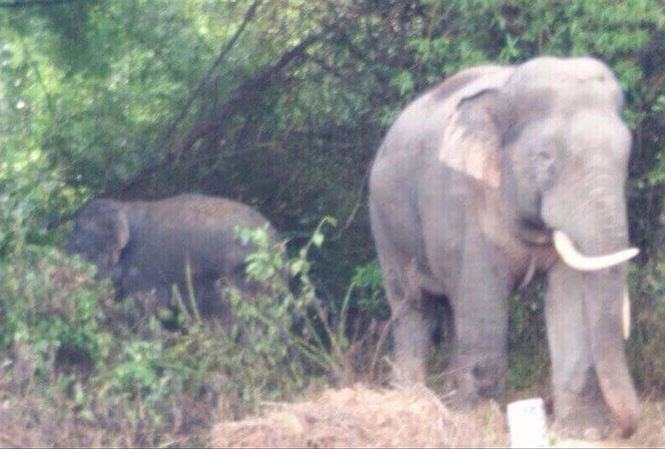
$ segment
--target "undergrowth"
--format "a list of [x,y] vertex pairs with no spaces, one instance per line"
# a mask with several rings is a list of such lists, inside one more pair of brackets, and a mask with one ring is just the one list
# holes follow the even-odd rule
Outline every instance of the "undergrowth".
[[265,402],[291,399],[321,384],[349,385],[367,374],[357,366],[363,358],[356,355],[378,339],[380,329],[368,316],[377,307],[379,283],[360,268],[339,305],[323,303],[310,276],[310,252],[324,244],[324,227],[335,223],[326,217],[292,258],[287,256],[283,245],[269,240],[266,229],[238,229],[238,237],[246,243],[253,243],[257,249],[246,261],[247,280],[255,285],[251,294],[227,287],[225,293],[232,309],[233,323],[228,327],[213,319],[201,319],[190,292],[179,292],[174,326],[163,326],[163,320],[171,312],[158,308],[155,296],[147,294],[116,301],[109,281],[95,281],[93,268],[77,258],[68,258],[54,248],[23,245],[0,265],[0,349],[2,354],[0,392],[5,408],[0,409],[0,418],[18,429],[34,429],[27,435],[14,434],[12,445],[53,445],[176,446],[207,445],[210,426],[220,419],[241,418]]
[[[223,419],[238,419],[255,412],[266,402],[293,400],[324,386],[349,386],[358,381],[387,386],[390,320],[382,292],[380,271],[375,262],[357,268],[344,295],[336,299],[322,298],[311,275],[311,255],[324,244],[326,227],[334,224],[332,218],[322,220],[305,244],[287,256],[284,243],[271,242],[265,228],[237,230],[239,239],[258,248],[246,261],[246,276],[251,289],[241,291],[228,286],[224,292],[232,312],[232,324],[226,326],[213,319],[202,319],[191,292],[178,292],[176,312],[162,309],[150,293],[118,301],[109,282],[96,280],[94,268],[53,248],[20,244],[0,265],[0,421],[13,429],[30,429],[0,435],[0,445],[167,446],[208,445],[211,425]],[[635,308],[634,332],[629,343],[629,354],[638,385],[650,392],[664,390],[665,366],[665,311],[663,307],[663,263],[630,274],[633,284],[639,274],[642,291],[632,286]],[[524,292],[511,298],[510,366],[508,386],[511,392],[539,389],[547,382],[548,363],[542,305],[543,283],[535,283]]]

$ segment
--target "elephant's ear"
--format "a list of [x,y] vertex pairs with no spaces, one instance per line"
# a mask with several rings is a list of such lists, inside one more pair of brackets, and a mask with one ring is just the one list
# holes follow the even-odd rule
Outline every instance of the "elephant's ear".
[[122,251],[128,243],[130,238],[128,221],[126,212],[122,204],[116,201],[102,199],[104,200],[96,200],[88,205],[85,210],[79,218],[80,232],[91,237],[92,245],[98,247],[97,251],[102,252],[98,256],[98,261],[105,269],[110,270],[118,263]]
[[497,69],[491,73],[471,82],[450,99],[449,110],[439,154],[439,160],[450,168],[463,173],[492,188],[499,188],[501,181],[501,175],[498,151],[500,147],[503,132],[500,125],[496,119],[496,103],[499,90],[506,82],[513,70],[509,67]]
[[114,244],[110,250],[111,263],[115,266],[119,261],[122,250],[125,248],[129,241],[129,226],[126,213],[122,210],[118,210],[115,219],[112,223],[111,230],[112,239]]

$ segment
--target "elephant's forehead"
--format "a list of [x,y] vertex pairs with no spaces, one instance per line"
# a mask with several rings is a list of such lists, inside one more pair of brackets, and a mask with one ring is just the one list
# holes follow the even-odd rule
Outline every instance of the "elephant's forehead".
[[619,116],[611,111],[606,111],[586,108],[581,110],[568,118],[569,139],[580,148],[597,147],[602,149],[604,153],[615,151],[621,153],[627,153],[630,147],[631,139],[630,132]]
[[567,115],[578,109],[592,107],[605,110],[620,111],[623,101],[623,94],[616,79],[608,68],[598,63],[583,64],[572,61],[558,61],[554,63],[527,65],[519,67],[506,83],[500,97],[499,104],[502,111],[512,111],[516,116],[540,114],[547,112]]
[[[513,89],[522,90],[527,88],[546,85],[553,86],[575,82],[586,83],[590,82],[602,84],[606,87],[619,87],[611,70],[601,61],[591,58],[570,58],[542,57],[532,59],[517,67],[512,77],[507,81],[506,88],[509,90]],[[613,90],[610,94],[617,94]]]

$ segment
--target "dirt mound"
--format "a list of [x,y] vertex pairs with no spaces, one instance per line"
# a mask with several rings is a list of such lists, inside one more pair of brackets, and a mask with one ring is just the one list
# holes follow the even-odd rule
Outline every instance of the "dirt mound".
[[315,400],[290,404],[274,404],[267,407],[262,416],[237,422],[222,422],[212,429],[212,447],[430,447],[453,446],[505,446],[507,442],[504,427],[505,423],[498,405],[490,404],[468,413],[451,413],[435,394],[423,386],[418,385],[407,390],[374,390],[359,385],[341,390],[327,390]]

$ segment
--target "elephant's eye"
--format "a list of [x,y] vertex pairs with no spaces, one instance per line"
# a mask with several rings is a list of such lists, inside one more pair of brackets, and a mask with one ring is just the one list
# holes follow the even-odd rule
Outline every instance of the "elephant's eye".
[[547,145],[546,146],[539,148],[532,153],[533,168],[537,184],[540,189],[547,189],[552,185],[556,176],[556,161],[555,152],[553,146]]
[[537,163],[542,164],[549,164],[553,163],[554,159],[554,157],[552,153],[553,152],[546,148],[544,148],[536,151],[533,157]]
[[83,221],[80,225],[82,231],[90,232],[92,231],[96,231],[97,227],[96,224],[90,221]]

